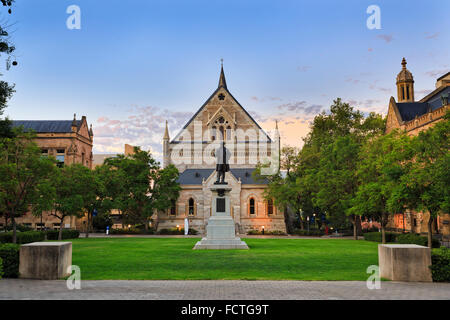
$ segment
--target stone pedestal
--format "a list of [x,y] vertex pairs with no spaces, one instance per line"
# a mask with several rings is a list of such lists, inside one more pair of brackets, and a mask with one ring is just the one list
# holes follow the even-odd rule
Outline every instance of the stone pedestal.
[[380,244],[378,247],[378,252],[380,272],[380,277],[396,281],[432,282],[431,272],[429,268],[431,264],[431,253],[430,248],[412,244]]
[[248,249],[247,244],[238,237],[236,237],[235,224],[233,219],[231,216],[229,191],[232,189],[226,184],[216,184],[210,188],[213,192],[212,207],[212,216],[209,218],[207,228],[207,235],[202,240],[197,242],[193,249]]
[[67,272],[72,263],[72,242],[35,242],[20,246],[20,253],[19,274],[20,278],[38,279],[45,280],[55,280],[71,275]]

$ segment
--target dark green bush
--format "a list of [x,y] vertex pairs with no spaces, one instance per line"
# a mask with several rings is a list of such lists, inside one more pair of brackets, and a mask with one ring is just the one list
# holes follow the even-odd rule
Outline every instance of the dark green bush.
[[[415,244],[423,246],[428,246],[428,239],[426,236],[422,236],[415,234],[408,233],[406,234],[399,234],[397,237],[397,242],[401,244]],[[432,248],[439,248],[440,244],[439,240],[433,238],[432,241]]]
[[450,249],[444,247],[439,248],[441,249],[433,249],[431,254],[432,264],[430,267],[433,281],[438,282],[450,282]]
[[[367,232],[369,233],[364,233],[364,239],[368,241],[380,242],[381,244],[382,240],[382,233],[380,232]],[[386,235],[386,241],[387,243],[391,242],[395,242],[398,235],[397,233],[390,232],[386,232],[385,237]]]
[[3,274],[3,263],[1,257],[0,259],[0,280],[2,278]]
[[305,230],[297,229],[293,232],[295,235],[304,236],[320,236],[324,235],[324,231],[320,230]]
[[[44,232],[36,231],[27,231],[25,232],[16,232],[16,236],[17,244],[25,244],[27,243],[43,241],[45,239],[45,235]],[[11,232],[8,232],[4,233],[0,233],[0,243],[12,243],[13,233]]]
[[[34,231],[35,230],[31,227],[20,224],[16,224],[16,230],[22,232],[30,231]],[[9,231],[12,231],[13,229],[13,228],[12,224],[9,224],[6,229]]]
[[[264,233],[264,235],[286,235],[286,233],[282,231],[278,230],[268,231],[267,229]],[[251,230],[246,234],[251,235],[263,235],[262,231],[256,230]]]
[[[62,240],[68,239],[72,239],[79,238],[79,236],[80,232],[77,230],[67,229],[63,229],[62,232]],[[47,232],[46,230],[47,240],[58,240],[59,230],[48,230]]]
[[[175,228],[171,228],[169,229],[162,229],[158,231],[158,234],[163,235],[184,235],[184,228],[179,229]],[[188,234],[191,235],[197,235],[198,233],[198,231],[194,229],[190,228],[189,227]]]
[[18,277],[19,271],[19,253],[20,245],[8,243],[6,244],[0,244],[0,258],[3,262],[2,264],[3,270],[3,276],[6,278],[14,278]]
[[109,234],[114,235],[120,235],[147,234],[155,234],[155,233],[154,229],[150,228],[149,229],[148,231],[145,231],[145,229],[130,228],[128,229],[111,229],[109,233]]

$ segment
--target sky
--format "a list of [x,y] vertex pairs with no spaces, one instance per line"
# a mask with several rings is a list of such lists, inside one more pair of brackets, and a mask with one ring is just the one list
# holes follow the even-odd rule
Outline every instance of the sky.
[[[390,96],[396,97],[395,77],[401,69],[401,61],[404,56],[415,79],[415,95],[418,100],[435,88],[436,78],[450,70],[450,0],[415,1],[341,0],[290,1],[242,0],[131,0],[127,1],[73,0],[17,0],[11,16],[1,7],[0,22],[6,23],[16,50],[17,66],[7,70],[1,60],[0,69],[3,79],[16,84],[16,91],[4,114],[15,120],[71,120],[75,112],[78,119],[85,115],[94,132],[94,153],[123,153],[125,143],[142,146],[160,160],[165,119],[169,121],[170,136],[174,137],[185,123],[217,88],[220,69],[220,59],[224,58],[224,67],[228,89],[265,130],[270,131],[278,119],[282,145],[301,146],[312,119],[320,112],[328,110],[334,99],[339,97],[365,113],[373,111],[385,114]],[[381,29],[368,29],[366,21],[371,15],[366,12],[370,4],[380,7]],[[80,7],[80,29],[68,29],[66,22],[71,15],[65,11],[71,4]]]

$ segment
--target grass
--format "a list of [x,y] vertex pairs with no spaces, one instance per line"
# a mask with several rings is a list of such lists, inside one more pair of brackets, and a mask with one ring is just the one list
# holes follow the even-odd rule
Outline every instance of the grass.
[[377,243],[372,242],[336,239],[245,239],[251,250],[191,250],[199,239],[191,238],[89,238],[72,240],[73,246],[73,264],[80,266],[82,280],[104,280],[108,279],[123,280],[163,280],[233,279],[252,280],[366,280],[368,276],[366,270],[369,265],[377,264]]

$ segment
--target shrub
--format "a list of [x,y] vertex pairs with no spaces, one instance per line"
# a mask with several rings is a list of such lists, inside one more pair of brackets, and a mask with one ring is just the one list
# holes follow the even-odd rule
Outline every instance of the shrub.
[[[264,235],[288,235],[284,232],[279,230],[275,230],[269,231],[265,230],[267,231],[264,231]],[[251,230],[246,234],[251,235],[263,235],[262,231],[256,230]]]
[[155,234],[155,233],[154,229],[150,228],[146,233],[145,229],[130,228],[128,229],[111,229],[110,232],[111,235],[119,235],[146,234]]
[[[158,234],[163,235],[184,235],[184,228],[179,229],[175,228],[171,228],[169,229],[162,229],[158,231]],[[190,228],[189,227],[188,234],[191,235],[197,235],[198,233],[198,231],[194,229]]]
[[[45,235],[44,232],[36,231],[27,231],[25,232],[16,232],[16,236],[17,244],[25,244],[27,243],[43,241],[45,239]],[[13,233],[11,232],[7,232],[5,233],[0,233],[0,243],[12,243],[13,237]]]
[[[380,232],[367,232],[369,233],[364,233],[364,239],[368,241],[380,242],[381,244],[382,240],[382,233]],[[390,232],[386,232],[385,234],[386,238],[386,242],[395,242],[398,235],[397,233]]]
[[433,281],[438,282],[450,282],[450,249],[444,247],[439,248],[441,249],[433,249],[431,254],[432,264],[430,267]]
[[[415,234],[408,233],[406,234],[401,234],[397,236],[397,242],[401,244],[415,244],[423,246],[428,246],[428,238],[424,236],[422,236]],[[439,240],[433,238],[432,241],[432,248],[439,248],[440,244]]]
[[[69,239],[79,238],[79,236],[80,232],[77,230],[68,229],[64,230],[63,228],[62,233],[62,240]],[[47,239],[50,240],[58,240],[59,230],[48,230],[47,232],[46,230]]]
[[8,243],[9,244],[0,244],[0,260],[2,260],[3,276],[6,278],[14,278],[18,277],[19,271],[19,253],[20,245],[16,244],[12,244]]
[[[22,224],[16,224],[16,230],[22,232],[31,231],[35,230],[33,228]],[[13,228],[12,224],[9,224],[6,229],[9,231],[12,231],[13,229]]]
[[1,280],[3,273],[3,269],[2,271],[3,267],[3,263],[1,257],[0,260],[0,278]]
[[305,230],[297,229],[293,232],[295,235],[304,236],[320,236],[324,235],[324,232],[320,230]]

